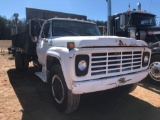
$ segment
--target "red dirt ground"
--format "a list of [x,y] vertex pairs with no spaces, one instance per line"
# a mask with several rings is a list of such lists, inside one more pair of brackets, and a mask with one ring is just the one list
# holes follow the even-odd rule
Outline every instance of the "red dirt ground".
[[37,70],[31,66],[27,72],[17,72],[15,69],[13,56],[6,53],[0,53],[0,68],[1,66],[0,73],[0,120],[160,120],[160,84],[151,84],[146,80],[141,82],[134,92],[130,94],[126,95],[119,94],[113,90],[109,90],[105,92],[101,92],[83,95],[81,96],[81,100],[79,108],[74,112],[72,114],[66,115],[60,113],[56,110],[51,98],[50,93],[47,88],[48,88],[47,84],[42,82],[38,77],[33,74]]

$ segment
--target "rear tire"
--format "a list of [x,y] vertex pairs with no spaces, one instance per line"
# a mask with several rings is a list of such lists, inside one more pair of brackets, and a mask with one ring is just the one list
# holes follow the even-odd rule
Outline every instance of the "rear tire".
[[16,70],[19,70],[17,71],[23,70],[23,57],[21,53],[19,52],[15,52],[15,64]]
[[22,60],[23,64],[23,69],[26,70],[28,69],[29,65],[29,60],[27,55],[25,54],[23,54],[23,62]]
[[53,99],[55,106],[60,112],[65,113],[65,114],[70,113],[76,110],[78,107],[80,99],[80,95],[74,94],[73,94],[71,90],[68,89],[64,78],[62,70],[60,65],[56,65],[54,66],[53,66],[51,70],[49,75],[50,89],[52,93]]
[[25,54],[23,54],[19,52],[15,52],[15,64],[16,70],[20,71],[23,70],[27,70],[29,65],[29,60],[27,55]]

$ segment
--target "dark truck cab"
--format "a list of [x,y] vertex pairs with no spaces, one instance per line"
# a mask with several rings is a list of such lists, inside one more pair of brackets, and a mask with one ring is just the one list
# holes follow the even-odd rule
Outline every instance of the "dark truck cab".
[[157,27],[156,15],[149,13],[145,11],[139,10],[138,11],[134,9],[133,11],[129,10],[127,12],[121,13],[111,16],[111,35],[134,38],[138,40],[144,40],[149,46],[152,51],[152,56],[149,69],[149,76],[152,80],[160,82],[160,28],[158,25]]

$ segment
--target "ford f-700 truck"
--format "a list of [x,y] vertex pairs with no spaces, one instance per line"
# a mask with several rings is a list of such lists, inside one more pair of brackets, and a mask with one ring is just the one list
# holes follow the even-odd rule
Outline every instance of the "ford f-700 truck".
[[59,111],[63,113],[70,113],[77,109],[80,101],[80,95],[82,94],[110,89],[118,87],[124,88],[128,92],[133,91],[136,87],[138,82],[145,78],[148,74],[148,67],[150,60],[151,52],[147,45],[144,41],[138,40],[138,41],[132,38],[128,38],[112,36],[101,36],[98,28],[95,23],[82,20],[68,18],[58,18],[56,17],[45,20],[33,18],[28,22],[28,30],[22,33],[13,36],[13,46],[16,51],[15,56],[15,65],[17,70],[24,70],[28,68],[29,62],[33,61],[34,65],[38,65],[42,67],[42,71],[34,73],[38,76],[45,82],[49,84],[53,97],[54,104]]

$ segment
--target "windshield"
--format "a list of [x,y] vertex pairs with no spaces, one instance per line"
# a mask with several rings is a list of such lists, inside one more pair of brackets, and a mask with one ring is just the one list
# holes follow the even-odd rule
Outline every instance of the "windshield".
[[133,25],[137,25],[144,26],[142,25],[156,26],[156,21],[155,16],[146,14],[132,14],[132,18],[133,18],[131,22]]
[[100,33],[98,28],[95,24],[82,22],[71,21],[59,20],[54,20],[52,25],[53,25],[52,29],[53,27],[53,36],[100,36]]

